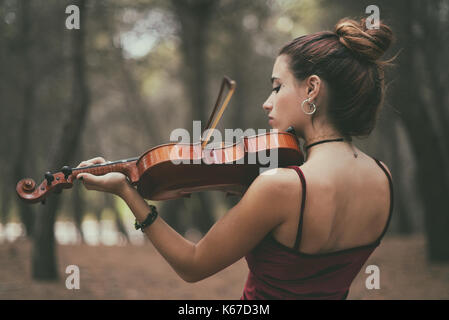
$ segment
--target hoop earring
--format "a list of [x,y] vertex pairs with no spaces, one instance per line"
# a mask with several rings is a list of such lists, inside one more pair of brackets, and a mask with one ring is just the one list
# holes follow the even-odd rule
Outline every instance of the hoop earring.
[[[310,98],[305,99],[302,103],[301,106],[301,107],[304,113],[308,115],[314,114],[316,110],[316,105],[312,102],[310,102]],[[304,103],[306,102],[310,105],[308,106],[312,106],[313,110],[308,112],[307,113],[304,109]]]

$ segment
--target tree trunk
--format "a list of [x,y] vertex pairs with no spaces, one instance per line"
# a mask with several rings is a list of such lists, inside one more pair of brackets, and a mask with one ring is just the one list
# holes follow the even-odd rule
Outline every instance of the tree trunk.
[[407,155],[401,154],[400,144],[406,141],[401,141],[396,129],[396,122],[400,121],[394,113],[391,110],[385,110],[385,115],[382,128],[379,130],[380,134],[380,140],[385,142],[381,144],[381,147],[383,155],[381,160],[387,163],[392,174],[393,181],[394,207],[393,216],[397,222],[397,231],[401,234],[411,234],[413,230],[410,215],[404,202],[407,201],[405,192],[400,192],[402,189],[402,183],[405,179],[403,170],[401,170],[403,166],[402,161],[406,160]]
[[85,209],[86,207],[85,202],[82,196],[81,189],[82,185],[81,184],[77,184],[73,186],[72,195],[72,209],[73,217],[78,236],[81,243],[85,243],[85,240],[82,228],[82,222],[84,215]]
[[114,203],[114,196],[110,194],[105,194],[105,208],[109,208],[113,211],[114,215],[114,219],[116,227],[118,233],[124,237],[127,243],[131,242],[130,241],[129,236],[127,230],[124,225],[120,215],[120,213]]
[[57,267],[54,231],[54,226],[56,215],[56,211],[61,199],[57,196],[53,196],[48,199],[45,206],[41,206],[36,210],[35,219],[32,255],[32,278],[38,280],[57,280],[59,276]]
[[1,186],[0,184],[1,200],[0,198],[1,203],[0,210],[1,210],[0,215],[0,223],[4,226],[5,226],[9,219],[10,199],[10,191],[6,186],[2,184]]
[[[86,69],[85,54],[85,34],[87,26],[86,19],[86,5],[87,0],[80,0],[74,3],[79,6],[80,12],[81,26],[79,30],[71,30],[72,42],[72,64],[73,70],[72,105],[65,115],[61,130],[56,136],[58,140],[54,150],[50,151],[50,159],[49,163],[51,168],[59,168],[70,163],[73,158],[78,146],[80,138],[86,118],[89,104]],[[57,195],[47,199],[47,205],[39,208],[36,220],[36,231],[32,253],[32,274],[34,279],[45,280],[54,280],[58,278],[58,274],[57,270],[54,231],[54,224],[60,199]]]
[[179,19],[181,26],[180,34],[181,42],[181,50],[184,63],[183,70],[183,78],[187,96],[190,101],[191,108],[192,120],[199,120],[206,121],[206,109],[208,101],[208,78],[207,59],[206,50],[208,42],[207,33],[211,18],[218,1],[214,0],[201,0],[197,1],[185,0],[173,0],[172,3],[175,9],[175,13]]
[[[417,173],[418,189],[422,197],[425,211],[425,227],[427,240],[428,256],[431,261],[449,261],[449,232],[449,197],[448,199],[449,189],[447,151],[442,139],[444,135],[435,124],[432,117],[432,113],[440,115],[445,114],[441,111],[446,106],[426,103],[421,90],[422,86],[432,86],[432,84],[426,84],[423,80],[423,72],[430,71],[420,61],[425,62],[429,59],[421,49],[421,45],[416,38],[416,31],[415,18],[422,14],[418,1],[411,3],[409,14],[403,21],[403,29],[399,31],[402,41],[404,50],[399,62],[398,78],[396,91],[398,102],[398,106],[411,139],[418,168]],[[428,79],[438,79],[438,74],[430,74]],[[398,16],[401,10],[398,6]],[[436,19],[435,23],[439,23]]]
[[[208,115],[206,112],[208,100],[207,58],[206,51],[208,42],[207,35],[208,27],[218,1],[214,0],[201,0],[197,1],[185,0],[173,0],[171,4],[175,7],[175,12],[181,24],[180,34],[181,42],[181,50],[184,63],[183,70],[183,79],[187,97],[190,102],[192,120],[196,120],[207,121]],[[196,212],[192,212],[192,218],[196,227],[203,234],[207,232],[214,222],[210,201],[204,193],[199,193],[197,198],[201,201],[200,210]],[[204,122],[202,122],[202,129],[204,129]]]
[[[33,114],[35,103],[35,82],[33,61],[31,55],[32,44],[32,39],[30,35],[31,27],[31,2],[24,0],[20,0],[20,31],[22,54],[22,70],[21,78],[23,82],[22,109],[22,114],[21,121],[18,133],[18,139],[17,143],[18,149],[16,154],[12,171],[13,173],[12,177],[15,182],[26,176],[25,167],[30,164],[26,155],[30,153],[31,138],[30,133],[31,121],[33,118]],[[19,216],[25,228],[26,236],[32,236],[33,232],[33,222],[34,216],[32,207],[19,201],[18,206]]]
[[175,199],[171,200],[164,201],[161,211],[161,215],[166,222],[176,231],[181,234],[185,233],[187,229],[187,224],[183,223],[186,219],[184,215],[186,210],[184,204],[184,199]]

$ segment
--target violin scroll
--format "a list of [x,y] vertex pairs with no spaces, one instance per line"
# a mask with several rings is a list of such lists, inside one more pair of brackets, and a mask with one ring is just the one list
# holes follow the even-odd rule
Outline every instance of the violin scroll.
[[20,199],[21,199],[28,203],[35,203],[40,202],[44,203],[46,198],[47,194],[51,192],[60,193],[63,188],[71,188],[73,185],[74,176],[65,176],[63,172],[58,172],[53,174],[49,172],[45,173],[43,182],[38,186],[34,180],[30,178],[26,178],[19,181],[16,186],[16,191]]

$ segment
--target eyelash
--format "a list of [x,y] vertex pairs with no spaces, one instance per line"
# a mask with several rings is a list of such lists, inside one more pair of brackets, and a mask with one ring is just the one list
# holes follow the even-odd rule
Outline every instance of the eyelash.
[[278,86],[272,89],[272,93],[273,92],[275,91],[277,93],[278,93],[281,87],[281,85]]

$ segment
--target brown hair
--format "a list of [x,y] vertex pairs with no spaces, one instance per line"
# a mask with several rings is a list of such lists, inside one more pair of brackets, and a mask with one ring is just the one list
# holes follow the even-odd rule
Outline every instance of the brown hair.
[[393,40],[393,34],[391,29],[380,21],[379,29],[367,29],[365,19],[361,19],[360,23],[345,17],[336,24],[334,32],[325,31],[299,37],[287,44],[280,50],[279,55],[286,54],[289,58],[289,66],[296,79],[302,80],[311,75],[316,74],[327,82],[329,89],[329,104],[327,110],[327,116],[332,125],[344,136],[350,140],[352,136],[362,137],[369,135],[374,128],[378,115],[384,99],[384,66],[389,65],[393,59],[386,61],[380,61],[380,58],[389,47]]

